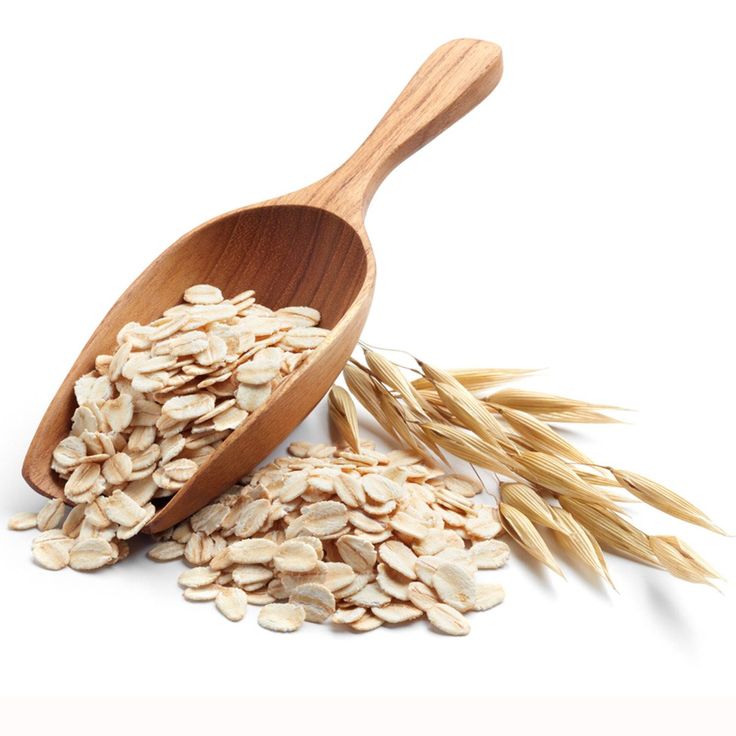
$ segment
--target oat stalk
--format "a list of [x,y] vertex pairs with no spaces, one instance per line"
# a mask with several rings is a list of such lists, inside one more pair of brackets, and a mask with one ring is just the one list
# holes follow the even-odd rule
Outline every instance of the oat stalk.
[[602,549],[651,565],[691,582],[710,584],[720,576],[678,537],[649,535],[628,522],[623,504],[640,501],[674,517],[719,533],[725,533],[705,513],[678,494],[640,475],[593,462],[550,425],[557,423],[607,423],[619,421],[606,412],[623,410],[619,407],[501,386],[534,371],[513,369],[483,369],[443,370],[414,357],[420,377],[409,380],[401,367],[364,343],[365,365],[353,359],[343,372],[349,391],[383,428],[408,450],[434,456],[447,463],[444,452],[495,473],[499,480],[498,512],[503,529],[527,552],[562,576],[561,570],[539,529],[553,535],[574,559],[611,582]]

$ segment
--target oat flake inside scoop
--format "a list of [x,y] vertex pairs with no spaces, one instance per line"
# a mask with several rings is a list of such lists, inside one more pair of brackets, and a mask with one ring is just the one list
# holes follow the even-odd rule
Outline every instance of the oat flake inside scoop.
[[[61,499],[52,500],[40,513],[14,517],[8,525],[17,531],[35,526],[42,532],[62,526],[71,543],[49,542],[39,548],[38,561],[54,570],[67,564],[78,569],[91,569],[121,561],[121,542],[139,533],[155,514],[156,505],[166,501],[194,476],[202,462],[256,409],[264,403],[307,354],[319,345],[329,331],[318,328],[320,312],[304,305],[287,306],[277,312],[258,304],[253,291],[242,292],[227,300],[215,285],[197,284],[186,289],[182,301],[148,324],[131,322],[121,327],[108,353],[97,356],[94,370],[78,378],[74,390],[77,405],[69,432],[49,457],[50,466],[64,484],[65,500],[75,507],[74,524],[64,522],[65,509]],[[224,544],[209,537],[199,546],[199,557],[206,561]],[[153,552],[154,560],[178,558],[180,549],[170,546]],[[236,405],[245,393],[247,409]],[[258,520],[254,533],[266,518]]]

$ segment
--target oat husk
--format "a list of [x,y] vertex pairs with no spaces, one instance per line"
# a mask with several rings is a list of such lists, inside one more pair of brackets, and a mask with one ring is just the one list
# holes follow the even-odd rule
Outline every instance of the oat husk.
[[340,386],[333,386],[328,397],[329,416],[339,434],[348,444],[354,452],[360,453],[360,440],[356,408],[348,392]]

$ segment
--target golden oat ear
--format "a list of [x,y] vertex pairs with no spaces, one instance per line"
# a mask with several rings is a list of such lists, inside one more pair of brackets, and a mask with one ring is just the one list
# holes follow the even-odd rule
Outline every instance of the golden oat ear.
[[[422,376],[409,382],[398,366],[371,349],[365,349],[367,366],[353,359],[346,372],[348,387],[385,429],[409,448],[416,449],[419,441],[442,462],[453,456],[494,473],[499,481],[499,517],[507,533],[533,556],[562,574],[537,526],[551,530],[568,553],[611,583],[602,548],[669,571],[682,578],[703,583],[717,577],[715,571],[675,537],[650,537],[627,521],[624,506],[635,498],[680,519],[723,533],[698,507],[668,489],[638,474],[596,464],[546,422],[600,423],[614,420],[599,410],[620,410],[615,407],[513,388],[502,388],[485,397],[482,392],[529,371],[474,369],[445,371],[414,357]],[[447,487],[435,490],[436,503],[449,512],[478,513],[473,504]],[[466,522],[465,530],[485,528],[483,522]]]

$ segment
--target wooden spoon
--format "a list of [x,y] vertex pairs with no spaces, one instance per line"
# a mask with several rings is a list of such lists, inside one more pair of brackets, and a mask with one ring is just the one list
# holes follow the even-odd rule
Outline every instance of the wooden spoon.
[[430,56],[357,152],[332,174],[297,192],[222,215],[190,231],[162,253],[119,298],[90,338],[50,404],[33,439],[21,470],[27,484],[46,496],[63,498],[63,480],[50,470],[51,451],[68,432],[75,405],[73,386],[77,378],[93,369],[96,355],[113,351],[117,331],[130,320],[147,324],[180,300],[185,288],[196,283],[209,283],[220,287],[226,297],[253,288],[259,303],[275,309],[288,305],[309,305],[321,311],[322,325],[332,330],[328,337],[292,375],[288,376],[270,398],[221,444],[194,476],[156,514],[145,530],[156,533],[182,520],[215,498],[267,456],[305,417],[329,389],[354,348],[366,319],[374,289],[375,265],[364,223],[364,214],[377,187],[393,168],[469,111],[494,89],[502,73],[501,49],[496,44],[463,38],[443,45]]

